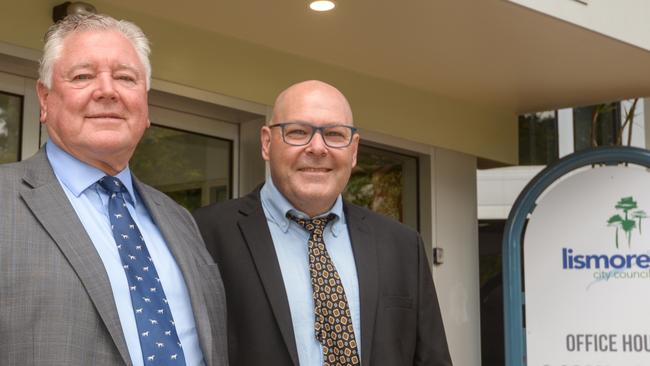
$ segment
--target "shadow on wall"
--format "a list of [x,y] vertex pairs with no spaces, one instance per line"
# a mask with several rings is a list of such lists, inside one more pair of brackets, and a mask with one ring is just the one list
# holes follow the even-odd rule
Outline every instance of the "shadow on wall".
[[504,333],[503,304],[502,259],[502,252],[501,247],[505,220],[479,220],[480,295],[481,344],[481,350],[482,366],[503,366],[505,362]]

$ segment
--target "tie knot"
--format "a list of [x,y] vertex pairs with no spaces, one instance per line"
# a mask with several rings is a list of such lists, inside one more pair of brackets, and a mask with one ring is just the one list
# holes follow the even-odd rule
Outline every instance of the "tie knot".
[[316,230],[320,228],[321,234],[323,229],[327,226],[328,222],[332,221],[337,217],[335,214],[331,213],[325,217],[321,217],[310,219],[306,219],[300,218],[291,214],[291,213],[287,212],[286,217],[294,221],[301,226],[306,230],[312,233]]
[[122,183],[119,178],[114,177],[110,176],[105,176],[98,181],[98,182],[100,186],[110,193],[118,193],[124,191],[125,189],[124,185]]

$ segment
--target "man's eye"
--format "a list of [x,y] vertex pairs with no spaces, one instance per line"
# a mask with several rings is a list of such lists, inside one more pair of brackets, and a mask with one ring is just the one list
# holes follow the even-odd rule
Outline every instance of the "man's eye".
[[306,130],[302,129],[288,129],[286,132],[287,135],[294,136],[303,136],[308,134],[308,132]]
[[326,134],[326,136],[331,137],[343,137],[346,135],[341,131],[327,131]]
[[77,74],[79,75],[74,75],[72,79],[74,81],[83,81],[92,79],[93,76],[90,74]]
[[115,78],[118,80],[130,82],[134,82],[137,80],[133,77],[128,75],[120,75]]
[[349,138],[350,132],[348,129],[341,127],[332,127],[334,128],[329,128],[324,130],[324,135],[329,138],[336,139],[345,139]]

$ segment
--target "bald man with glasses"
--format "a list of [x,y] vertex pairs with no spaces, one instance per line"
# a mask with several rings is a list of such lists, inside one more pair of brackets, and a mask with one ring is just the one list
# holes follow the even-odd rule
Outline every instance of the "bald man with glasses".
[[319,81],[306,81],[291,86],[280,94],[275,103],[271,121],[261,129],[262,156],[269,163],[271,175],[262,186],[243,198],[199,209],[194,215],[209,250],[219,264],[226,289],[228,313],[228,338],[230,365],[235,366],[265,365],[290,366],[341,366],[345,365],[398,366],[416,365],[449,366],[451,362],[433,281],[421,239],[418,233],[395,221],[343,201],[341,195],[356,163],[359,138],[348,101],[335,87]]

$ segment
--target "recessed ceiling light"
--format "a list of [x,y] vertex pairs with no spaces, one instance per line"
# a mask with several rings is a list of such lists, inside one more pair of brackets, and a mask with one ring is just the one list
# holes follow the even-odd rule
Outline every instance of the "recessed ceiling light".
[[313,0],[315,1],[311,1],[309,6],[312,10],[321,12],[328,11],[332,10],[335,6],[335,2],[331,0]]

